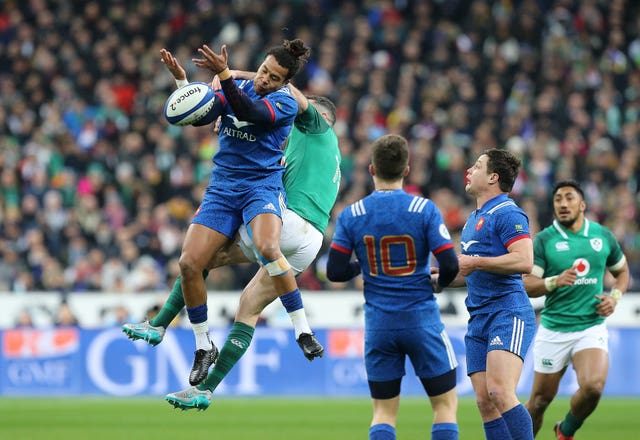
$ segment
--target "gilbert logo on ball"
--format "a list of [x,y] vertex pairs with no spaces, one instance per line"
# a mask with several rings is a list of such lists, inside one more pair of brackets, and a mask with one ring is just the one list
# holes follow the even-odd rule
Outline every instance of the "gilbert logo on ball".
[[167,100],[164,107],[164,115],[167,121],[172,125],[183,126],[192,124],[196,122],[206,115],[213,106],[215,99],[215,94],[212,88],[208,84],[201,82],[193,82],[179,88],[172,93]]

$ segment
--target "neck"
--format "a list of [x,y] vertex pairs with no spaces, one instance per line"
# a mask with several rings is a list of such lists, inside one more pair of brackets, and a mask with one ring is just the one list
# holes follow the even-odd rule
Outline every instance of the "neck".
[[374,186],[376,191],[389,191],[401,189],[403,188],[403,179],[395,181],[384,181],[375,177],[373,177],[374,182]]
[[583,227],[585,219],[584,215],[582,215],[577,218],[571,226],[567,227],[563,225],[566,229],[570,231],[575,233],[580,231]]
[[477,209],[479,209],[488,201],[504,193],[498,189],[497,191],[495,190],[486,191],[476,196]]

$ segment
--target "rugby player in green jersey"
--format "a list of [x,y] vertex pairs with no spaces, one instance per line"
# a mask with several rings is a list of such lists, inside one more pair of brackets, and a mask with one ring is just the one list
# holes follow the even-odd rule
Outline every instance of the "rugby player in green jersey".
[[[555,219],[552,225],[538,233],[534,241],[534,267],[531,274],[524,276],[525,289],[530,297],[546,296],[540,324],[534,343],[534,379],[530,398],[526,406],[532,417],[535,435],[542,426],[544,412],[557,393],[560,381],[570,362],[576,372],[579,388],[572,397],[569,411],[563,420],[554,425],[554,433],[557,439],[572,439],[576,431],[596,408],[604,388],[608,371],[608,335],[604,319],[613,313],[621,296],[628,288],[630,275],[626,259],[612,232],[608,228],[585,218],[586,205],[583,191],[576,181],[562,181],[555,185],[553,191],[553,204]],[[604,280],[607,269],[616,280],[609,294],[604,293]]]

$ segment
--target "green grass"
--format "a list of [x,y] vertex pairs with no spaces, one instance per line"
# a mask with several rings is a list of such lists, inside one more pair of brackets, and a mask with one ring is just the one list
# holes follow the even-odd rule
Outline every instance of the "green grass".
[[[0,398],[0,439],[38,440],[73,439],[108,440],[121,439],[134,440],[195,439],[204,438],[228,440],[286,440],[290,439],[311,440],[339,440],[366,439],[371,413],[371,404],[367,398],[351,399],[295,399],[239,398],[221,397],[205,412],[175,410],[160,397],[154,399],[78,398]],[[640,399],[624,399],[604,398],[595,412],[575,437],[580,440],[623,439],[635,439],[640,428]],[[401,403],[397,431],[399,439],[430,439],[431,410],[426,399],[404,398]],[[458,415],[461,440],[484,439],[481,423],[474,401],[470,398],[461,398]],[[538,439],[552,439],[551,429],[554,423],[563,417],[568,408],[568,398],[555,400],[549,409]]]

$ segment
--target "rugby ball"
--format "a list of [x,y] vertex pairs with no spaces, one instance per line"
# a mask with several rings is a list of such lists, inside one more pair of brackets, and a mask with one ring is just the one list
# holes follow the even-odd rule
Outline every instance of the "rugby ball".
[[164,115],[167,121],[172,125],[183,126],[193,124],[205,116],[211,109],[215,101],[215,94],[210,85],[203,82],[193,82],[178,88],[172,93],[167,100],[164,107]]

